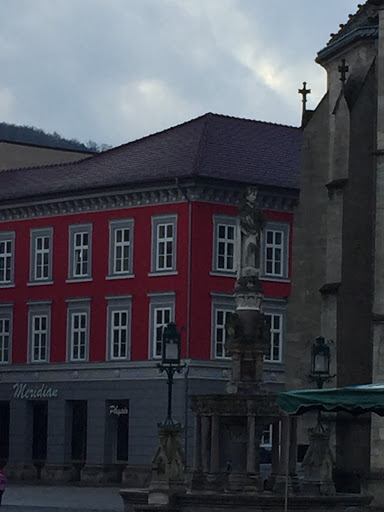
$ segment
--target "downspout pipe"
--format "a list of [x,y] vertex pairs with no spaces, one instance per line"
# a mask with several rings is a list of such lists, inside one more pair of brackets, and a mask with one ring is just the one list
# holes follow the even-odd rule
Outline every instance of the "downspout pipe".
[[[186,360],[190,360],[190,343],[191,321],[191,275],[192,253],[192,202],[184,188],[180,187],[178,177],[176,177],[176,186],[188,203],[188,251],[187,274],[187,315],[186,338]],[[187,366],[184,372],[184,450],[186,465],[188,461],[188,406],[189,384],[188,378],[189,376],[189,365],[187,362]]]

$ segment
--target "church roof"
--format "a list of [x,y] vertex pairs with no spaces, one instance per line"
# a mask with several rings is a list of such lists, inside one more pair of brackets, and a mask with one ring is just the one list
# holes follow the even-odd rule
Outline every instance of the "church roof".
[[95,155],[78,162],[9,170],[0,173],[0,200],[3,204],[16,199],[77,193],[81,191],[111,188],[115,190],[130,184],[147,184],[154,181],[196,176],[218,179],[237,181],[246,183],[297,189],[299,185],[301,134],[299,128],[208,113],[200,117],[168,129]]
[[327,44],[327,46],[318,52],[317,62],[325,61],[343,48],[360,39],[376,39],[378,36],[378,17],[377,6],[382,4],[384,0],[367,0],[365,4],[359,4],[355,14],[350,14],[348,21],[344,24],[340,24],[340,29],[336,34],[331,34],[331,38]]

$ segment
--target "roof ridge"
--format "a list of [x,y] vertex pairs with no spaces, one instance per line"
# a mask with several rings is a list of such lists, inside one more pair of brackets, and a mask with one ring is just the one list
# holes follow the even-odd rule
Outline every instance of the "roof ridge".
[[274,123],[276,122],[257,120],[258,119],[245,118],[234,116],[227,114],[208,113],[213,117],[217,117],[231,119],[239,121],[249,122],[254,123],[266,125],[280,126],[285,128],[300,129],[300,127],[297,127],[292,125],[288,125],[280,123]]
[[[93,152],[92,154],[83,159],[79,160],[75,160],[66,162],[62,162],[49,164],[40,165],[36,165],[24,167],[20,167],[5,169],[0,171],[2,174],[8,172],[22,171],[53,168],[64,167],[70,166],[75,164],[79,164],[89,160],[94,157],[93,156]],[[95,155],[97,154],[96,152]]]
[[100,153],[95,153],[93,157],[97,157],[105,154],[119,149],[129,145],[139,143],[157,135],[164,133],[169,132],[186,125],[200,120],[206,117],[206,118],[219,117],[243,121],[273,125],[287,127],[297,129],[301,129],[298,127],[276,123],[270,122],[238,117],[224,114],[219,114],[211,112],[206,112],[206,113],[183,122],[164,129],[157,131],[136,139],[129,141]]
[[157,131],[136,139],[126,142],[100,153],[96,153],[95,156],[99,156],[119,149],[129,145],[139,143],[157,135],[168,132],[188,124],[199,120],[203,118],[210,113],[206,113],[191,119],[164,129]]
[[4,138],[0,138],[0,143],[14,144],[36,148],[49,149],[49,150],[69,152],[85,154],[86,155],[91,155],[95,153],[94,151],[78,149],[74,149],[58,146],[39,144],[8,139]]
[[95,153],[92,157],[97,159],[103,155],[123,148],[129,145],[142,143],[148,139],[164,133],[170,132],[174,130],[184,126],[198,121],[204,118],[208,119],[212,119],[212,117],[218,117],[236,120],[239,121],[249,122],[262,124],[269,125],[285,127],[299,130],[301,128],[293,126],[270,122],[238,117],[225,114],[219,114],[211,112],[208,112],[201,115],[183,122],[164,129],[124,143],[118,146],[109,149],[103,152],[99,153]]

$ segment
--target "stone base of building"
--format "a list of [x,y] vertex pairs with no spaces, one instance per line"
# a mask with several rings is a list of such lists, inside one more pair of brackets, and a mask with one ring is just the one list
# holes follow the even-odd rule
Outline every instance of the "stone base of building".
[[264,485],[265,479],[258,474],[247,474],[234,472],[230,473],[211,473],[205,474],[201,471],[195,471],[192,473],[191,486],[191,491],[214,491],[237,492],[260,492],[264,490]]
[[379,508],[384,508],[384,471],[376,471],[370,473],[369,477],[361,481],[361,490],[364,495],[369,495],[374,497],[373,500],[372,505]]
[[8,479],[13,480],[33,481],[38,479],[38,471],[35,465],[31,464],[16,464],[8,462],[5,467],[5,471]]
[[228,492],[260,492],[264,490],[264,479],[258,474],[249,474],[245,475],[244,473],[231,472],[226,478],[225,491]]
[[131,488],[148,488],[151,478],[151,466],[147,465],[127,465],[122,472],[121,482],[124,487]]
[[204,488],[204,476],[203,472],[198,470],[194,470],[192,473],[191,484],[191,490],[194,491],[203,490]]
[[49,464],[45,464],[41,471],[41,480],[44,481],[49,482],[53,481],[68,482],[75,480],[75,470],[72,464],[60,465]]
[[83,482],[95,483],[96,484],[102,483],[117,482],[121,482],[122,467],[118,464],[102,465],[104,464],[85,464],[80,473],[80,480]]
[[330,496],[336,494],[335,486],[333,481],[303,481],[301,488],[303,494],[307,495],[311,495]]
[[[284,496],[277,496],[269,493],[265,495],[251,492],[241,493],[192,492],[174,497],[174,501],[170,505],[158,506],[152,506],[148,504],[148,493],[144,491],[122,489],[120,493],[124,503],[124,512],[151,512],[156,510],[160,512],[210,512],[214,510],[218,512],[253,512],[257,510],[267,510],[271,512],[281,512],[284,508]],[[368,506],[373,497],[357,495],[345,495],[341,494],[332,496],[291,496],[288,500],[288,510],[306,512],[324,512],[324,510],[332,510],[332,512],[344,512],[346,508],[351,507],[363,508]]]
[[[281,495],[285,495],[286,485],[286,475],[274,475],[269,482],[270,486],[272,483],[271,489],[275,493]],[[290,495],[299,493],[301,489],[300,488],[300,481],[297,476],[288,476],[288,492]],[[313,494],[318,495],[317,491]],[[268,489],[268,483],[267,486]]]

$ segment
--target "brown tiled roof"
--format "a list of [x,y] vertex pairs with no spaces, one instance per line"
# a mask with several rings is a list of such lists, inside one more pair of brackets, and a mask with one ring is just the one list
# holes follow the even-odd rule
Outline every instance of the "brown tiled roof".
[[209,113],[200,117],[160,132],[95,155],[79,162],[64,164],[10,170],[0,173],[0,200],[3,204],[16,199],[69,193],[73,194],[81,191],[123,187],[130,184],[143,183],[171,178],[191,177],[198,176],[280,187],[299,188],[301,132],[298,128],[270,123],[243,119]]

